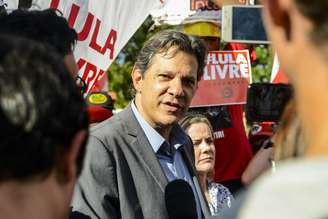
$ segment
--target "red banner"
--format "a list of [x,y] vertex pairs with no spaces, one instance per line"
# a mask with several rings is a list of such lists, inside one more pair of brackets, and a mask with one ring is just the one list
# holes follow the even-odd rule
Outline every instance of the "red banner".
[[204,70],[204,74],[201,80],[198,84],[198,89],[191,103],[191,107],[210,106],[225,105],[242,104],[246,103],[248,85],[251,83],[251,70],[250,59],[248,50],[240,50],[238,51],[212,51],[208,54],[207,61],[207,65]]
[[[70,26],[76,30],[78,39],[74,51],[74,55],[76,59],[79,71],[79,75],[84,79],[87,85],[86,93],[92,91],[107,90],[107,77],[105,72],[131,37],[148,16],[153,9],[161,9],[165,4],[163,0],[125,0],[121,1],[95,0],[32,0],[32,10],[51,8],[58,10],[67,20]],[[17,8],[19,4],[19,0],[0,0],[3,4],[9,11]]]

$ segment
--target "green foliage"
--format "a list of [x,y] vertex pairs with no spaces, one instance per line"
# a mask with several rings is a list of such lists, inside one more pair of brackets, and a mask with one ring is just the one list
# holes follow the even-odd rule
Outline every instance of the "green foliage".
[[124,108],[129,102],[132,98],[132,81],[130,75],[138,53],[142,47],[143,43],[147,40],[148,36],[148,31],[152,24],[151,18],[148,18],[132,37],[127,44],[120,53],[116,59],[111,65],[107,72],[109,80],[109,90],[116,92],[117,96],[117,100],[115,101],[114,108]]
[[270,82],[271,70],[272,70],[273,62],[273,53],[271,47],[260,45],[255,47],[256,56],[256,60],[252,63],[252,79],[253,83],[266,82]]
[[114,109],[120,108],[124,108],[132,97],[131,95],[132,83],[130,75],[130,73],[132,70],[133,66],[133,62],[129,61],[124,63],[125,64],[119,64],[116,60],[111,66],[107,73],[108,73],[109,81],[109,90],[115,92],[117,96],[117,98],[114,104]]

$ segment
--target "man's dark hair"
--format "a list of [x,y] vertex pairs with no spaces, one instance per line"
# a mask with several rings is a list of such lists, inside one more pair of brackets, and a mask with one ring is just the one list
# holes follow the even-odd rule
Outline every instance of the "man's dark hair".
[[18,9],[7,15],[0,16],[0,34],[17,35],[15,36],[23,37],[43,43],[47,43],[53,47],[60,55],[64,56],[72,52],[75,44],[77,40],[77,34],[75,30],[70,27],[66,19],[60,15],[58,11],[51,9],[41,10],[43,11],[35,10],[30,11]]
[[[86,108],[83,98],[77,88],[73,79],[68,72],[61,57],[48,46],[24,39],[13,38],[12,36],[6,37],[0,36],[0,151],[0,182],[8,180],[27,180],[36,177],[46,177],[54,169],[62,169],[62,164],[61,159],[69,151],[72,139],[81,130],[88,130],[88,120]],[[81,170],[85,150],[85,146],[81,145],[80,153],[78,157],[77,163],[78,175]]]
[[328,12],[327,14],[328,8],[328,1],[326,0],[315,0],[317,1],[309,0],[295,0],[295,2],[297,6],[301,13],[311,21],[314,26],[314,28],[312,34],[312,38],[316,42],[321,46],[322,44],[320,43],[327,43],[328,41]]
[[202,41],[196,37],[187,35],[181,32],[176,31],[172,30],[165,30],[160,32],[155,35],[148,41],[144,45],[139,54],[135,65],[137,69],[141,71],[142,74],[146,72],[146,70],[150,67],[152,59],[156,54],[163,53],[165,54],[170,48],[176,48],[176,52],[181,51],[194,56],[197,60],[198,64],[197,79],[200,80],[203,74],[203,70],[205,65],[205,60],[207,53],[206,47]]

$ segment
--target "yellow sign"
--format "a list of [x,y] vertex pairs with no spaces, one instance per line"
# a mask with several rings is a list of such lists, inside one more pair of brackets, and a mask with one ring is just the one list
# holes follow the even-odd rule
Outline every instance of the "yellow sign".
[[96,94],[91,94],[88,99],[89,103],[98,105],[103,104],[108,100],[107,96],[105,94],[99,93],[94,93]]

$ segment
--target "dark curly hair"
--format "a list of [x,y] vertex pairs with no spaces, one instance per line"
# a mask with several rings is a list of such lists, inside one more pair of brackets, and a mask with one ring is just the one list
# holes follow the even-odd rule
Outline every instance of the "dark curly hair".
[[[77,132],[81,130],[88,130],[88,120],[86,108],[83,98],[77,88],[73,79],[68,72],[61,57],[48,46],[24,39],[19,39],[11,36],[7,37],[0,36],[0,146],[0,182],[6,180],[23,180],[38,176],[46,177],[54,168],[61,168],[61,159],[69,149],[71,141]],[[80,172],[84,155],[85,148],[82,144],[80,153],[77,162],[78,172]]]
[[57,52],[62,56],[64,56],[72,52],[74,47],[77,40],[77,34],[75,30],[70,27],[66,19],[62,16],[61,16],[60,12],[52,9],[41,10],[33,10],[29,11],[21,9],[18,9],[7,15],[0,16],[0,34],[17,35],[15,36],[23,37],[40,42],[49,44],[50,46],[54,47]]

